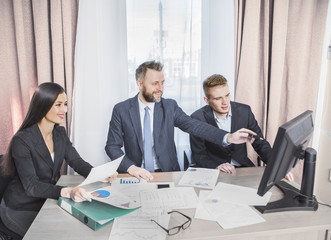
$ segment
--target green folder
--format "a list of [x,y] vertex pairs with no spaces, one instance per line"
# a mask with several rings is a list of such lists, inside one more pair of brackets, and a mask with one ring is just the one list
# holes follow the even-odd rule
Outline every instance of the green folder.
[[130,213],[140,208],[140,207],[132,209],[124,209],[115,207],[111,205],[100,202],[93,200],[90,202],[86,201],[82,202],[75,202],[71,199],[59,197],[58,201],[58,205],[86,225],[92,229],[97,230],[111,223],[114,219],[114,218],[122,216]]

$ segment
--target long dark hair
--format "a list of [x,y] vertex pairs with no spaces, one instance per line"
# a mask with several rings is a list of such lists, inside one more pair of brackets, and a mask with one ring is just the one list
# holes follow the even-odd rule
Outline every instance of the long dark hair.
[[[56,100],[59,94],[66,92],[59,84],[53,83],[48,82],[40,84],[34,93],[30,103],[28,111],[26,116],[17,132],[29,127],[41,121],[45,116],[51,108]],[[6,175],[12,176],[15,172],[15,167],[14,162],[12,158],[11,149],[12,140],[11,140],[8,148],[6,154],[2,158],[0,168],[1,166],[1,174]]]

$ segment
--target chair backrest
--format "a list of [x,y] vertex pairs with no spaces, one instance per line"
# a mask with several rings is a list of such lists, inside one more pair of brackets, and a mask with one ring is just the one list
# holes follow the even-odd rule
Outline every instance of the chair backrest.
[[189,149],[184,149],[184,170],[187,170],[188,167],[195,167],[196,165],[194,161],[192,160],[191,155],[191,150]]
[[[0,216],[0,240],[22,240],[22,237],[16,233],[7,228],[3,223]],[[0,202],[7,187],[10,182],[13,178],[14,177],[3,176],[1,173],[1,168],[0,171]],[[0,155],[0,163],[1,163],[3,155]]]
[[[14,177],[3,176],[1,173],[1,168],[0,171],[0,202],[6,189],[9,183],[12,179]],[[2,160],[2,156],[4,155],[0,155],[0,164]]]

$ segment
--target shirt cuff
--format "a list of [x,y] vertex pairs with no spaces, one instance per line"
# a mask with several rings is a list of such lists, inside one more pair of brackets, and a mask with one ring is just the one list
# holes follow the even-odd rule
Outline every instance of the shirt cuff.
[[222,146],[225,147],[230,146],[228,145],[232,144],[227,142],[227,138],[230,133],[227,133],[223,138]]
[[133,164],[129,166],[126,171],[128,173],[129,168],[132,166],[134,166],[134,164]]

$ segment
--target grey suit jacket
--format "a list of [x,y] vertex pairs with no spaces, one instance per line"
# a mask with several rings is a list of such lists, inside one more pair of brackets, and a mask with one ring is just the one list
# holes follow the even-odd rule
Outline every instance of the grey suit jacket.
[[[232,158],[243,166],[254,166],[253,162],[247,157],[247,149],[246,144],[232,144],[226,148],[221,148],[213,143],[192,135],[190,137],[190,142],[192,153],[192,160],[196,163],[198,167],[215,168],[221,164],[226,162],[230,162]],[[242,128],[246,128],[255,132],[258,136],[263,137],[261,130],[249,106],[241,103],[231,102],[231,109],[232,113],[231,124],[231,132],[234,132]],[[207,105],[194,112],[191,116],[194,118],[207,123],[213,126],[218,127],[214,117],[212,108],[208,105]],[[252,145],[254,149],[266,164],[271,150],[270,144],[265,140],[255,140]]]
[[14,178],[8,186],[4,194],[4,199],[7,206],[13,209],[20,210],[28,210],[39,211],[46,198],[51,198],[56,199],[60,196],[61,186],[57,186],[56,183],[60,175],[60,169],[65,158],[67,164],[73,168],[78,173],[86,177],[89,173],[92,167],[91,165],[83,160],[72,145],[63,127],[55,126],[53,131],[54,153],[54,163],[53,161],[37,124],[18,132],[13,138],[12,143],[12,156],[14,160],[16,168],[16,172]]
[[[214,127],[202,122],[196,120],[185,114],[177,104],[175,100],[162,98],[160,102],[155,103],[154,112],[153,134],[155,158],[162,171],[180,171],[178,162],[174,140],[174,127],[177,127],[186,132],[200,137],[216,144],[222,144],[223,138],[227,132]],[[105,149],[111,161],[123,155],[124,153],[121,148],[124,146],[125,155],[118,170],[120,172],[126,172],[131,165],[141,166],[143,158],[143,144],[142,131],[139,111],[138,94],[136,96],[119,103],[114,107],[109,127],[108,137]]]

